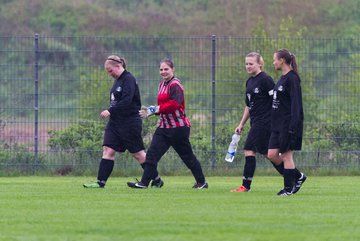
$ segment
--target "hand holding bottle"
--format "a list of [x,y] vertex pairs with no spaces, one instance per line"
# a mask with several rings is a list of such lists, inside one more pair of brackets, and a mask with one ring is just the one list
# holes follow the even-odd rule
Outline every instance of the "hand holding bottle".
[[232,135],[232,140],[228,148],[227,155],[226,153],[225,161],[229,162],[233,162],[235,154],[236,154],[237,146],[238,148],[238,143],[240,139],[240,135],[236,133]]

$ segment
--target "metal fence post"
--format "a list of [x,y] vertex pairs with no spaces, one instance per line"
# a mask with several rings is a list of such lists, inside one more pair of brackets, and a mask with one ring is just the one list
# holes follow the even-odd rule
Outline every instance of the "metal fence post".
[[216,165],[216,154],[215,145],[216,135],[215,131],[216,121],[216,90],[215,86],[216,82],[216,75],[215,77],[216,71],[216,35],[212,35],[212,162],[211,166],[213,170],[214,169]]
[[38,104],[38,97],[39,99],[38,92],[38,84],[39,64],[38,62],[39,58],[39,35],[37,32],[34,37],[34,57],[35,55],[34,64],[34,88],[35,86],[34,95],[34,114],[35,118],[34,123],[34,156],[35,160],[33,170],[33,174],[35,174],[38,164],[38,136],[38,109],[39,111]]

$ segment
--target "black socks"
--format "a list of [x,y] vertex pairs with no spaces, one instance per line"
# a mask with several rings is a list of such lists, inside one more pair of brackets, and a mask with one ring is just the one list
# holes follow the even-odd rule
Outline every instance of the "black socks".
[[295,178],[296,180],[301,178],[302,176],[301,172],[296,168],[294,170],[295,174]]
[[246,156],[245,158],[245,162],[243,176],[243,180],[242,184],[245,188],[250,189],[251,184],[252,180],[253,177],[255,172],[256,166],[256,160],[255,156]]
[[98,182],[101,187],[105,186],[105,184],[107,180],[111,174],[113,170],[114,164],[114,160],[102,159],[99,166],[98,175],[97,180],[98,178]]
[[284,187],[285,191],[290,192],[292,192],[293,187],[295,183],[295,179],[296,169],[284,169]]
[[[275,169],[282,175],[284,175],[284,163],[282,163],[278,165],[274,164],[276,163],[271,162]],[[295,171],[294,172],[295,178],[296,180],[300,178],[301,178],[302,175],[300,171],[296,168],[291,170]]]
[[284,173],[284,163],[282,162],[281,164],[277,165],[275,163],[271,162],[274,167],[280,174],[281,175],[285,174]]

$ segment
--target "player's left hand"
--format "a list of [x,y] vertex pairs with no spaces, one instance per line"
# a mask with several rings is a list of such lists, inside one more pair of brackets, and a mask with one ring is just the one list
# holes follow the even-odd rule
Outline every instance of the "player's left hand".
[[142,119],[144,119],[148,117],[157,113],[159,113],[159,106],[151,106],[147,107],[143,106],[142,106],[140,111],[139,109],[139,114]]

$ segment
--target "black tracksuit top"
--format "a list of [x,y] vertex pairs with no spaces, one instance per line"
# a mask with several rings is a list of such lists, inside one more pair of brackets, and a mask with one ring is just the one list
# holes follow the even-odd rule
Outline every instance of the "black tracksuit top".
[[302,137],[303,131],[303,120],[304,118],[302,100],[302,94],[300,82],[301,82],[299,75],[293,71],[289,71],[286,75],[282,75],[276,84],[274,88],[272,108],[271,119],[271,127],[272,131],[283,132],[289,132],[294,134],[297,136]]
[[250,125],[253,126],[265,128],[270,130],[271,116],[271,110],[272,96],[274,85],[275,85],[273,79],[264,72],[260,72],[257,76],[251,76],[246,82],[246,98],[245,103],[249,109],[250,117]]
[[110,113],[110,117],[109,124],[113,124],[118,125],[129,123],[137,119],[140,119],[139,112],[141,105],[140,93],[139,88],[137,82],[135,78],[131,73],[126,70],[115,80],[110,92],[110,106],[108,110]]

